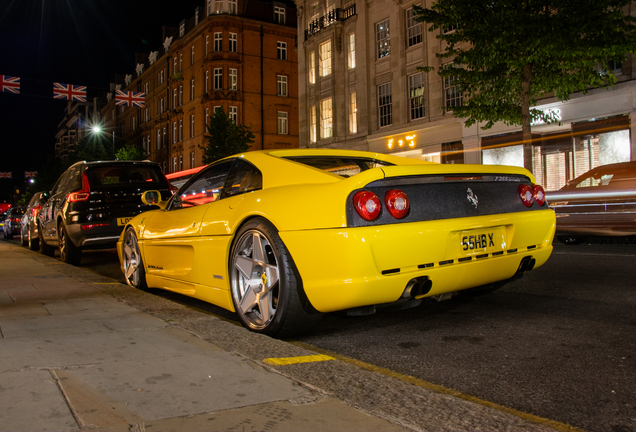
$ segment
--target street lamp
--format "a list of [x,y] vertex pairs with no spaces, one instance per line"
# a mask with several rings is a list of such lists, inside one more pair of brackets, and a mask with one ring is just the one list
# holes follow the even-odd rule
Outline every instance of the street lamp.
[[[113,129],[112,134],[112,146],[113,160],[115,160],[115,132]],[[91,129],[94,133],[99,134],[103,131],[102,130],[101,126],[97,125],[93,125]]]

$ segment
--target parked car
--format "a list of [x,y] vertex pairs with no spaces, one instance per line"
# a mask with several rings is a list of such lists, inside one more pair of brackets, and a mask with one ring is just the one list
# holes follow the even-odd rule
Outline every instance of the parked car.
[[585,240],[589,236],[619,236],[636,235],[636,161],[604,165],[593,169],[569,182],[566,186],[558,191],[545,193],[550,205],[556,212],[556,236],[562,242],[568,244],[577,244]]
[[158,190],[163,200],[171,197],[170,186],[157,163],[149,162],[124,161],[104,161],[100,162],[78,162],[67,169],[58,180],[38,216],[38,228],[40,252],[51,256],[56,248],[60,248],[60,256],[63,261],[78,266],[81,260],[81,253],[83,249],[111,248],[115,246],[125,224],[133,217],[138,214],[157,207],[150,204],[144,204],[141,200],[142,193],[148,190]]
[[11,207],[6,211],[5,216],[3,227],[3,233],[5,239],[12,239],[14,235],[19,234],[21,229],[21,218],[24,212],[25,208],[21,207]]
[[27,246],[31,250],[38,250],[39,246],[38,216],[43,204],[48,200],[48,192],[41,191],[34,194],[30,200],[26,209],[21,219],[21,230],[20,234],[22,246]]
[[158,192],[147,191],[142,198],[163,208],[139,215],[128,222],[117,246],[123,272],[129,286],[167,289],[204,300],[237,313],[243,325],[253,331],[285,338],[308,330],[327,312],[346,310],[351,314],[368,314],[385,305],[402,308],[418,305],[424,297],[447,298],[457,291],[469,289],[488,290],[502,285],[545,263],[551,253],[555,216],[544,200],[544,193],[527,170],[516,167],[433,163],[374,153],[342,150],[293,150],[252,151],[215,162],[194,175],[169,201],[160,201]]

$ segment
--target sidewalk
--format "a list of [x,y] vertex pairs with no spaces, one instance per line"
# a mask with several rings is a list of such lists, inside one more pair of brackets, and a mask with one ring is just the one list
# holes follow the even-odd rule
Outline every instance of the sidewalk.
[[[479,405],[421,388],[335,360],[275,368],[262,360],[317,354],[294,345],[252,333],[233,324],[142,291],[136,290],[86,270],[69,266],[6,241],[0,241],[0,431],[276,431],[530,430],[549,431],[549,427]],[[420,413],[415,413],[412,406],[419,406]]]

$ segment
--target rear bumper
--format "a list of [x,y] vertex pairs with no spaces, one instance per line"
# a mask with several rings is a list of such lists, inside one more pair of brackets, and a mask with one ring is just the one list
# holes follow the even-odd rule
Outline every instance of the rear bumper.
[[102,248],[115,247],[118,240],[124,227],[112,224],[108,226],[94,228],[86,230],[82,228],[82,224],[75,224],[70,224],[66,226],[68,234],[71,239],[76,246],[88,249],[95,248]]
[[[523,257],[535,258],[535,268],[545,263],[551,253],[555,227],[555,213],[549,209],[529,212],[369,227],[280,232],[281,237],[291,254],[302,278],[305,292],[312,305],[319,311],[328,312],[362,306],[394,302],[401,297],[411,279],[418,277],[428,277],[433,284],[428,296],[461,290],[508,279],[516,273]],[[497,226],[505,233],[503,243],[487,249],[464,252],[461,242],[462,234],[475,228],[487,233]]]

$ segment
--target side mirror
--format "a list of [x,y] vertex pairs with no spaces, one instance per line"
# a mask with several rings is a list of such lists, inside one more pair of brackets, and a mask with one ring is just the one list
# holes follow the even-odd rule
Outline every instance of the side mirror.
[[154,205],[158,206],[162,210],[166,208],[168,201],[162,201],[160,192],[156,190],[148,190],[150,191],[145,191],[142,195],[141,199],[144,204],[149,205]]

